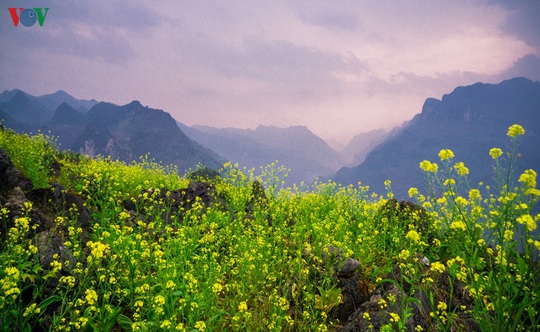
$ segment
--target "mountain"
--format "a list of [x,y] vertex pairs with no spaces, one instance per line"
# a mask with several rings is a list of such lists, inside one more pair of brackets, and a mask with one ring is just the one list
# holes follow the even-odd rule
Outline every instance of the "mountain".
[[14,89],[12,90],[6,90],[0,94],[0,104],[11,100],[18,94],[23,94],[33,102],[39,104],[41,108],[46,108],[48,116],[51,116],[56,108],[63,103],[69,104],[72,107],[78,111],[83,113],[99,102],[94,99],[88,100],[79,100],[62,90],[59,90],[54,93],[40,96],[33,96],[18,89]]
[[78,111],[73,108],[70,104],[64,102],[58,106],[53,116],[48,122],[49,124],[53,124],[74,125],[81,124],[85,121],[85,116]]
[[[200,163],[215,169],[221,168],[225,160],[212,151],[189,139],[178,127],[169,113],[143,106],[137,100],[122,106],[104,102],[79,101],[62,91],[36,98],[19,90],[6,91],[0,95],[0,118],[4,126],[20,132],[34,132],[38,130],[49,132],[56,137],[61,148],[94,156],[103,155],[129,162],[149,154],[149,157],[166,165],[173,164],[183,171],[193,168]],[[94,105],[84,113],[80,111],[90,104]],[[46,105],[50,106],[58,104],[55,110],[49,110]]]
[[248,129],[226,128],[221,129],[203,126],[196,126],[190,127],[180,124],[180,128],[191,138],[206,146],[231,161],[246,167],[258,170],[260,166],[266,166],[278,160],[279,164],[291,169],[287,183],[312,182],[318,177],[326,177],[334,173],[340,167],[340,159],[338,153],[328,146],[326,142],[317,136],[304,126],[294,126],[286,128],[280,128],[272,126],[259,126],[254,130]]
[[351,165],[358,165],[362,163],[369,152],[376,146],[385,140],[388,134],[384,129],[379,129],[368,132],[359,134],[354,136],[346,146],[340,151],[341,158],[346,164]]
[[[24,123],[33,124],[42,124],[49,120],[52,115],[54,110],[48,108],[30,95],[29,95],[22,91],[18,90],[15,90],[7,94],[10,99],[0,102],[0,109],[1,109],[14,120]],[[5,92],[1,95],[4,96]],[[0,99],[0,100],[4,100],[4,98]]]
[[456,88],[452,93],[443,96],[442,100],[430,98],[425,101],[421,112],[368,154],[364,162],[354,167],[344,167],[337,172],[333,179],[341,184],[355,184],[361,181],[363,185],[369,185],[374,192],[384,193],[384,182],[387,178],[392,181],[392,189],[398,198],[406,198],[406,192],[410,187],[425,188],[424,174],[419,168],[419,163],[426,159],[439,164],[438,152],[442,149],[451,149],[455,155],[454,161],[463,161],[470,171],[469,179],[474,187],[480,181],[493,178],[493,162],[488,153],[491,148],[498,147],[508,152],[509,138],[505,135],[509,126],[516,123],[522,125],[526,132],[520,139],[516,169],[519,174],[529,167],[539,171],[540,161],[540,83],[523,78],[516,78],[496,84],[485,84],[479,83],[469,86]]
[[35,132],[39,129],[38,125],[22,123],[14,119],[9,115],[1,109],[0,110],[0,126],[5,128],[9,128],[17,132]]
[[86,121],[85,115],[79,112],[67,103],[63,103],[57,107],[57,108],[51,119],[45,124],[45,127],[57,136],[59,146],[68,148],[72,146],[73,142],[78,138],[85,125]]
[[36,97],[38,101],[47,107],[51,109],[55,109],[64,102],[69,105],[78,111],[84,113],[96,104],[98,103],[95,99],[87,100],[80,100],[75,98],[62,90],[59,90],[53,94],[49,94],[38,97]]

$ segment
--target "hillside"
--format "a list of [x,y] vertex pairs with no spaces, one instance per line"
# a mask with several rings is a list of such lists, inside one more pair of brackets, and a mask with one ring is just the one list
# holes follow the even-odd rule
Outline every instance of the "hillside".
[[[420,205],[367,193],[364,188],[344,187],[327,182],[304,190],[270,190],[277,179],[259,180],[228,163],[218,174],[182,176],[149,162],[130,164],[57,151],[40,135],[28,137],[0,127],[0,331],[46,331],[69,330],[111,331],[260,331],[262,326],[265,331],[457,331],[533,331],[540,323],[537,313],[540,288],[538,216],[531,215],[540,195],[535,172],[502,174],[518,185],[499,191],[472,190],[464,197],[447,188],[442,199],[422,191],[415,195]],[[522,138],[522,127],[512,126],[507,142]],[[123,110],[131,113],[135,104]]]
[[392,189],[398,197],[405,198],[409,187],[425,188],[424,175],[419,167],[419,163],[424,160],[437,161],[440,149],[451,149],[455,154],[455,161],[463,161],[470,171],[470,181],[474,185],[481,181],[492,184],[493,167],[491,158],[487,152],[494,147],[498,147],[509,153],[508,144],[500,134],[514,123],[522,124],[526,131],[517,151],[522,155],[517,159],[516,168],[519,173],[528,168],[537,168],[540,163],[540,90],[540,83],[523,78],[516,78],[496,84],[485,84],[479,83],[469,86],[456,88],[452,93],[443,96],[442,100],[430,98],[426,100],[421,113],[417,115],[383,143],[369,153],[363,163],[354,167],[344,167],[337,172],[333,179],[341,184],[355,184],[360,180],[364,185],[368,185],[376,192],[384,192],[384,181],[388,179],[392,181]]

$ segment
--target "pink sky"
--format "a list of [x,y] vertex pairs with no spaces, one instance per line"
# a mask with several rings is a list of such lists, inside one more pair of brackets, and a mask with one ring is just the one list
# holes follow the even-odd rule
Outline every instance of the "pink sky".
[[[391,129],[420,112],[424,100],[429,97],[440,98],[457,87],[481,81],[495,83],[518,75],[540,81],[540,3],[534,0],[514,2],[498,1],[283,1],[148,1],[65,1],[53,0],[29,1],[6,0],[0,8],[0,91],[18,88],[37,96],[62,89],[76,97],[124,104],[136,99],[151,107],[163,109],[187,125],[200,124],[217,127],[255,128],[259,124],[281,126],[304,125],[325,139],[333,139],[345,143],[355,134],[379,128]],[[49,7],[43,27],[14,27],[7,7]]]

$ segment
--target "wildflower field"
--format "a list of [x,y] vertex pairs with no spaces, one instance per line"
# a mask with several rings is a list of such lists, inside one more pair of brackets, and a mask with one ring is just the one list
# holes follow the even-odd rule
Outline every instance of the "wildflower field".
[[[296,331],[372,330],[453,331],[528,331],[540,328],[540,268],[537,261],[540,244],[535,206],[540,195],[534,170],[513,174],[523,128],[515,124],[508,129],[508,146],[487,150],[493,161],[495,185],[490,186],[468,182],[468,169],[451,150],[442,149],[436,161],[418,161],[426,177],[426,187],[409,189],[410,202],[397,202],[390,191],[378,196],[362,186],[343,186],[329,182],[283,188],[287,170],[275,164],[254,172],[227,163],[218,173],[202,168],[181,177],[174,167],[166,167],[143,158],[139,163],[127,164],[105,158],[94,159],[56,150],[52,137],[20,135],[8,130],[0,130],[0,147],[33,186],[29,188],[0,188],[0,330],[29,331]],[[344,316],[345,304],[352,298],[363,300]],[[355,266],[346,276],[342,269],[347,263]]]

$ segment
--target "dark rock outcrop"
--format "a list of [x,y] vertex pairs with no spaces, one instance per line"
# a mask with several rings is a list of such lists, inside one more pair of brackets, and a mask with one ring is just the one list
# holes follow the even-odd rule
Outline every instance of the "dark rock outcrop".
[[[215,188],[212,183],[193,181],[189,183],[187,188],[175,190],[169,190],[168,188],[154,189],[150,189],[144,190],[138,198],[124,201],[124,207],[131,215],[135,215],[138,210],[140,218],[148,222],[152,221],[154,217],[151,212],[161,210],[160,218],[169,224],[175,221],[182,221],[183,215],[194,206],[195,202],[200,202],[204,207],[208,207],[214,202],[215,192]],[[161,203],[154,205],[152,211],[140,211],[137,207],[145,205],[143,201],[150,198]]]
[[392,321],[391,313],[403,317],[402,305],[404,302],[410,315],[405,322],[401,322],[407,331],[414,331],[419,325],[424,332],[438,330],[437,326],[439,322],[431,315],[440,301],[448,304],[448,312],[455,313],[456,330],[475,331],[480,331],[478,323],[467,313],[473,310],[474,302],[471,298],[463,283],[457,280],[452,280],[447,272],[436,274],[428,271],[422,259],[418,259],[419,269],[424,269],[426,273],[434,279],[434,288],[436,292],[433,304],[421,288],[412,286],[404,276],[402,269],[398,264],[384,279],[389,281],[383,282],[372,293],[368,300],[360,304],[357,310],[349,316],[344,325],[336,331],[343,332],[351,332],[378,331],[382,326],[390,324],[397,330],[398,326],[396,321]]
[[20,170],[16,169],[8,156],[3,149],[0,149],[0,195],[7,195],[13,188],[18,187],[25,191],[31,190],[33,186],[30,180],[26,178]]

